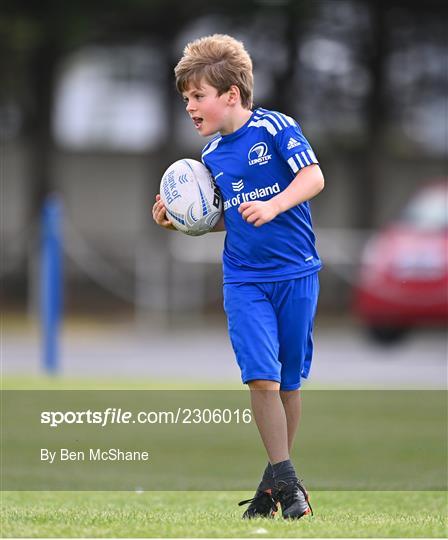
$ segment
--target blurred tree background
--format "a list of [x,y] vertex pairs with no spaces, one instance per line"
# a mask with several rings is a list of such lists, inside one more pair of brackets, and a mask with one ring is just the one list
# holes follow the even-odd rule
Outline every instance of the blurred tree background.
[[[220,260],[213,255],[215,247],[205,243],[194,260],[187,253],[179,256],[179,241],[151,224],[150,210],[162,173],[169,163],[184,156],[198,157],[203,142],[190,127],[174,87],[173,68],[188,40],[211,33],[229,33],[244,41],[255,62],[255,104],[279,110],[297,118],[319,157],[328,183],[325,192],[312,203],[315,225],[324,231],[366,231],[389,221],[417,186],[446,173],[448,60],[446,30],[448,3],[441,1],[410,2],[405,0],[234,0],[223,2],[161,0],[23,1],[2,0],[0,7],[0,118],[2,207],[1,300],[12,309],[22,309],[32,297],[38,239],[38,216],[45,196],[55,191],[61,194],[66,211],[66,306],[71,309],[113,306],[123,309],[139,302],[147,309],[162,309],[173,300],[172,283],[177,279],[180,289],[189,289],[179,301],[188,310],[196,302],[186,293],[199,290],[216,307]],[[349,286],[325,293],[324,304],[330,309],[338,309],[347,302]],[[333,257],[328,253],[328,284],[337,285],[342,273],[331,274]],[[183,265],[180,278],[173,268],[179,259]],[[201,279],[197,288],[188,286],[192,280]],[[343,242],[341,251],[353,249]],[[321,249],[325,261],[325,241]]]

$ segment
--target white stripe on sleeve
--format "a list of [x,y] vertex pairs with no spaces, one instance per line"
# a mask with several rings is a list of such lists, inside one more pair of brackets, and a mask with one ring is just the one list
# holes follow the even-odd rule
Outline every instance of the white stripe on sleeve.
[[304,160],[307,165],[310,165],[310,162],[308,157],[304,151],[302,151],[301,154]]
[[300,168],[303,168],[304,166],[304,164],[301,159],[299,155],[300,154],[295,154],[293,157],[297,160],[300,166]]
[[292,157],[287,160],[287,161],[291,168],[294,173],[297,173],[299,170],[299,168],[295,162],[293,158],[294,157]]
[[306,152],[311,160],[312,163],[318,163],[318,161],[313,151],[314,150],[308,149],[307,148]]

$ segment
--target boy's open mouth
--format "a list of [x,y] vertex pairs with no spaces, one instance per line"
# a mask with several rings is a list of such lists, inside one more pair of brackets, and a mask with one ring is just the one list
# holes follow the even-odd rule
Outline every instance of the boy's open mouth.
[[192,118],[195,128],[197,128],[197,129],[201,127],[203,120],[203,118],[197,117],[192,117]]

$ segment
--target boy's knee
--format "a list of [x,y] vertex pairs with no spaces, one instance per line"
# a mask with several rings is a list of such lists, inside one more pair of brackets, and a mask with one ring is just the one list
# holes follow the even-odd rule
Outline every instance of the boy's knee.
[[263,380],[251,380],[253,381],[248,381],[248,385],[251,390],[270,390],[279,391],[280,387],[280,383],[276,382],[277,381]]

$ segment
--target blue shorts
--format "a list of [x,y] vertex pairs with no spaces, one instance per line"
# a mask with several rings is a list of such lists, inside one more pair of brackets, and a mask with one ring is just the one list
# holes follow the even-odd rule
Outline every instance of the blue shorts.
[[295,390],[301,387],[301,378],[307,378],[310,370],[313,348],[312,332],[319,291],[319,281],[317,272],[307,276],[291,280],[260,283],[234,283],[224,284],[224,308],[227,314],[229,335],[241,372],[243,384],[253,380],[269,380],[279,382],[281,390]]

